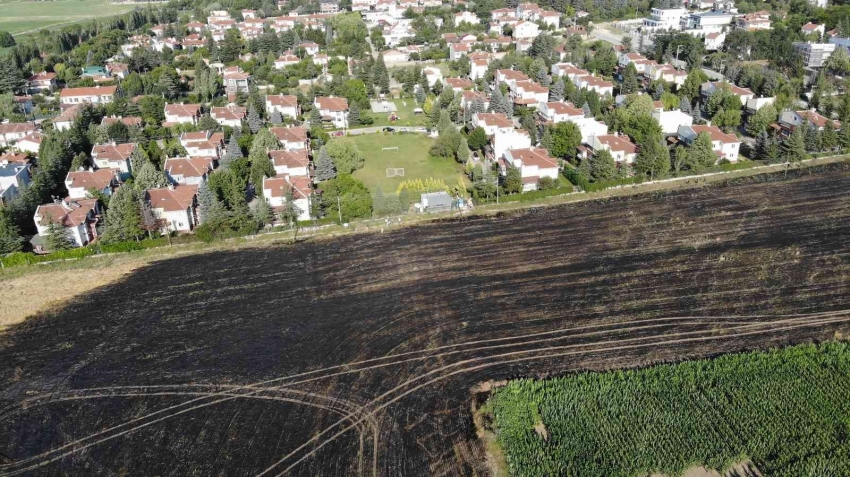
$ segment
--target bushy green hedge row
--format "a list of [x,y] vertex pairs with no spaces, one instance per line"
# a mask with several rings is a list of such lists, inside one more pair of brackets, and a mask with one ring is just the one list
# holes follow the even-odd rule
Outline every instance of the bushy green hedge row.
[[84,258],[88,256],[106,253],[123,253],[167,246],[171,244],[181,244],[197,242],[197,238],[192,235],[173,236],[169,242],[169,237],[161,237],[131,242],[124,242],[102,245],[98,243],[90,246],[77,248],[40,255],[28,252],[18,252],[0,258],[0,262],[5,267],[15,267],[55,261]]
[[521,202],[531,202],[549,197],[567,194],[573,192],[573,188],[571,184],[564,184],[563,186],[558,188],[545,190],[537,190],[500,197],[500,202],[504,203]]

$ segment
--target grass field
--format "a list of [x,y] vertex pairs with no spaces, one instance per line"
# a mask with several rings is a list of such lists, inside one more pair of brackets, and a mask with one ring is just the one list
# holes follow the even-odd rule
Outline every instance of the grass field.
[[[362,181],[372,190],[379,185],[385,194],[394,193],[402,180],[435,178],[444,180],[447,186],[451,187],[457,184],[458,180],[464,178],[462,166],[452,159],[432,157],[428,152],[434,140],[425,134],[409,133],[377,133],[351,136],[366,159],[364,167],[353,174],[356,178]],[[405,176],[388,178],[386,174],[386,168],[405,168]],[[398,151],[382,151],[387,147],[398,147]]]
[[373,126],[413,127],[425,126],[428,120],[424,114],[414,115],[413,110],[418,106],[413,98],[407,98],[405,99],[394,99],[390,101],[395,104],[397,109],[396,113],[399,117],[399,121],[391,122],[387,119],[390,113],[375,113],[370,110],[367,114],[375,120]]
[[[0,331],[0,475],[228,475],[461,477],[491,475],[472,420],[473,406],[486,398],[483,382],[645,366],[831,339],[850,330],[850,243],[850,165],[839,165],[738,179],[707,187],[652,193],[488,216],[468,216],[393,230],[287,245],[221,250],[151,262],[110,284]],[[39,280],[11,299],[25,300],[52,280]],[[76,281],[88,281],[98,268],[79,269]],[[820,402],[825,390],[811,387],[810,399]],[[831,477],[816,469],[805,477]],[[771,385],[765,393],[786,392]]]
[[848,424],[850,417],[850,347],[844,342],[818,346],[808,345],[764,353],[749,353],[626,372],[588,373],[542,381],[519,379],[496,391],[490,402],[500,443],[512,476],[528,477],[546,475],[598,477],[627,477],[652,474],[679,475],[695,464],[720,471],[741,460],[749,460],[766,476],[781,477],[850,475]]
[[10,1],[0,0],[0,30],[8,31],[14,35],[32,32],[34,30],[78,22],[98,17],[103,17],[127,12],[133,9],[136,5],[113,5],[107,0],[67,0],[45,1]]

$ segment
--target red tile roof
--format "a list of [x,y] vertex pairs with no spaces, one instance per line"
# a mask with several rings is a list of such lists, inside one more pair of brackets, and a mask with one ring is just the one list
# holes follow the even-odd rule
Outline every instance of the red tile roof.
[[501,113],[477,113],[478,121],[482,122],[488,126],[507,127],[513,127],[513,123],[505,114]]
[[94,145],[92,152],[92,156],[96,156],[97,159],[114,160],[124,160],[129,158],[136,147],[136,143],[128,143],[124,144],[110,144]]
[[348,111],[348,102],[346,98],[336,97],[315,97],[315,103],[318,104],[320,110],[339,111]]
[[208,157],[178,157],[166,159],[164,166],[164,170],[168,171],[170,175],[175,176],[181,175],[184,177],[202,177],[212,170],[214,158]]
[[110,185],[118,172],[116,169],[103,168],[105,169],[69,172],[66,178],[67,187],[102,190]]
[[62,89],[60,92],[60,97],[72,97],[93,96],[112,95],[116,92],[117,88],[116,86],[98,86],[96,87],[66,88]]
[[289,151],[283,150],[270,150],[269,154],[275,166],[286,166],[291,168],[296,167],[305,167],[309,165],[309,159],[306,150]]
[[293,95],[267,95],[265,100],[274,106],[289,107],[297,107],[298,103],[297,97]]
[[307,142],[307,132],[305,128],[301,127],[274,127],[269,129],[281,142]]
[[540,168],[557,168],[558,166],[557,161],[553,158],[550,157],[547,150],[540,148],[525,148],[521,149],[513,149],[509,151],[511,156],[515,159],[519,159],[523,165],[536,166]]
[[35,128],[34,124],[30,123],[8,123],[6,124],[0,124],[0,135],[11,134],[20,134],[33,132]]
[[77,226],[86,222],[87,214],[96,208],[97,199],[85,199],[69,200],[67,199],[60,203],[44,204],[39,206],[36,213],[41,217],[40,225],[48,225],[51,223],[56,223],[65,227]]
[[160,208],[167,212],[186,210],[194,204],[198,188],[198,185],[179,185],[172,189],[168,188],[150,189],[146,190],[146,196],[150,203],[152,208]]

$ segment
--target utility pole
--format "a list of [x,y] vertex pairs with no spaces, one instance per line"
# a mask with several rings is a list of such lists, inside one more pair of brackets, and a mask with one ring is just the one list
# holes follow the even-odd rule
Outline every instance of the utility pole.
[[340,196],[338,196],[337,199],[338,204],[339,222],[341,226],[342,224],[341,205],[341,203]]

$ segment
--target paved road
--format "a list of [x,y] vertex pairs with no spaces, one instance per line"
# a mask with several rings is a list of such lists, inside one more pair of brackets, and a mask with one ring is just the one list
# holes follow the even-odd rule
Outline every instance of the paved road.
[[590,35],[595,38],[615,45],[621,45],[622,35],[613,32],[607,29],[600,25],[598,25],[591,31]]

